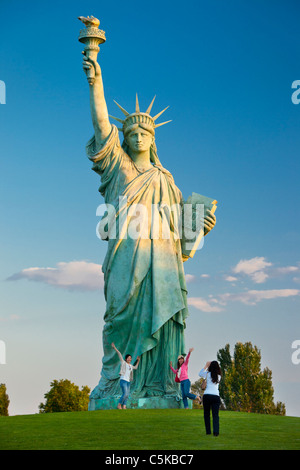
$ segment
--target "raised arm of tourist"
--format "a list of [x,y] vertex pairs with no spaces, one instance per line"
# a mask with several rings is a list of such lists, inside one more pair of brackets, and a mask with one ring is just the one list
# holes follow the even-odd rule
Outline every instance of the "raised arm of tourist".
[[133,367],[132,365],[133,369],[137,369],[140,361],[140,356],[138,356],[137,358],[137,362]]
[[188,366],[189,359],[192,352],[193,352],[194,348],[190,348],[188,353],[186,357],[184,362],[186,366],[187,364]]
[[211,362],[209,360],[201,370],[199,373],[199,376],[203,378],[206,378],[207,374],[207,370]]
[[122,354],[118,350],[113,342],[111,345],[112,347],[117,353],[121,362],[125,362],[124,361]]
[[178,369],[175,370],[172,365],[172,361],[171,360],[169,364],[170,366],[170,367],[174,374],[176,374],[178,370]]

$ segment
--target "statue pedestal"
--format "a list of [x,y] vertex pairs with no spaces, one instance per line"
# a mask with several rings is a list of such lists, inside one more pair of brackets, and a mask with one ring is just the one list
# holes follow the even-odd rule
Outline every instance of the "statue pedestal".
[[[148,397],[144,398],[129,398],[126,405],[127,409],[183,409],[183,401],[175,398],[157,397]],[[90,411],[101,410],[105,410],[116,409],[120,398],[107,398],[103,399],[90,399],[88,410]],[[189,400],[189,408],[192,408],[193,401]]]

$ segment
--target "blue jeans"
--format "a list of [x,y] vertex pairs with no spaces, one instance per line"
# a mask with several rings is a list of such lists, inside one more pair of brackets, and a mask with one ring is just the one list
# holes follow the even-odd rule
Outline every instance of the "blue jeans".
[[190,386],[191,384],[189,379],[187,379],[180,382],[182,395],[184,406],[184,408],[188,408],[188,402],[187,398],[190,398],[191,400],[195,400],[197,396],[191,393],[190,392]]
[[124,381],[126,380],[121,379],[120,382],[121,389],[122,391],[122,395],[119,401],[119,402],[121,405],[125,405],[127,401],[130,391],[130,382]]

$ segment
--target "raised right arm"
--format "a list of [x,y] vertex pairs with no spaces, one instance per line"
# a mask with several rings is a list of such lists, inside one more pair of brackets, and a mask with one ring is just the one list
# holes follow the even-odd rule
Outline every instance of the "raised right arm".
[[113,348],[117,353],[121,362],[125,361],[124,360],[121,353],[119,351],[114,344],[113,342],[112,344],[111,344]]
[[101,69],[97,61],[91,58],[86,56],[83,51],[83,68],[86,74],[93,67],[95,74],[95,79],[93,84],[89,84],[90,92],[90,105],[93,127],[94,127],[95,135],[96,147],[100,148],[102,142],[107,138],[111,131],[111,126],[108,115],[107,107],[105,99],[104,92]]

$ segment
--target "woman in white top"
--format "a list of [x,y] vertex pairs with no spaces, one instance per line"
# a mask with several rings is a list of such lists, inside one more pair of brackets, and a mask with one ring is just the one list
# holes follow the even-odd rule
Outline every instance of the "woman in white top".
[[213,426],[213,432],[214,436],[219,436],[219,410],[220,404],[219,387],[219,383],[221,379],[221,372],[220,367],[217,361],[213,361],[211,362],[207,362],[203,369],[199,372],[199,376],[205,379],[207,384],[203,396],[204,420],[205,424],[206,434],[211,434],[210,415],[210,409],[212,410]]
[[122,395],[119,401],[118,405],[118,409],[126,409],[126,404],[130,391],[130,383],[133,378],[133,370],[138,368],[139,363],[140,359],[139,355],[137,358],[137,362],[135,366],[131,365],[132,357],[130,354],[126,354],[124,361],[122,355],[118,350],[113,342],[112,346],[117,353],[121,362],[120,379],[120,384],[122,392]]

